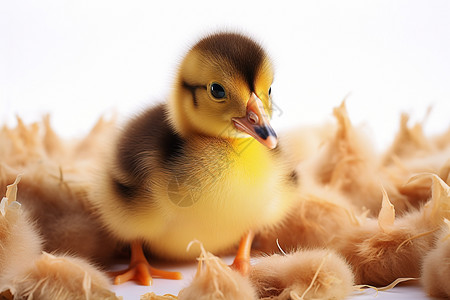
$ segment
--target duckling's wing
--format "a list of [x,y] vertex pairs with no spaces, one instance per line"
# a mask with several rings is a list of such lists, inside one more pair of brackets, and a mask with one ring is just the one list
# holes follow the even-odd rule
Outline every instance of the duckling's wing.
[[157,171],[165,168],[166,164],[174,159],[183,155],[185,140],[174,130],[169,121],[167,115],[167,108],[165,104],[161,104],[146,111],[130,121],[122,133],[117,143],[113,167],[110,173],[112,182],[116,193],[125,200],[130,200],[139,196],[145,186],[142,183],[151,176],[155,176]]

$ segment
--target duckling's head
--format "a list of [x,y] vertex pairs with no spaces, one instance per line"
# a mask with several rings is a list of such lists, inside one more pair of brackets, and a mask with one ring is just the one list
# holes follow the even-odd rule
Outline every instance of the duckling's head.
[[232,33],[217,33],[205,37],[192,47],[181,63],[170,102],[170,118],[176,130],[184,136],[198,134],[228,139],[247,138],[251,136],[271,149],[276,147],[277,137],[269,122],[269,118],[272,114],[271,91],[271,86],[273,79],[273,67],[263,48],[251,39],[240,34]]

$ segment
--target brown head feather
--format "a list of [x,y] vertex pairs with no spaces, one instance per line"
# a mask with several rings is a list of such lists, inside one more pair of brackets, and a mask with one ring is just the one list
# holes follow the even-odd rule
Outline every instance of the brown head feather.
[[248,84],[251,90],[254,90],[254,83],[257,72],[264,60],[266,54],[263,48],[253,40],[243,35],[236,33],[217,33],[208,36],[199,41],[192,49],[208,53],[215,57],[219,57],[226,60],[241,74]]

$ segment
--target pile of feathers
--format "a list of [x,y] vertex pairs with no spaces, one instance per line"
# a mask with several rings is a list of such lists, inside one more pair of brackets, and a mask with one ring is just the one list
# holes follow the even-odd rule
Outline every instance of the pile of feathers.
[[[429,296],[450,297],[450,263],[450,149],[450,129],[435,136],[425,136],[421,124],[410,125],[407,114],[401,117],[399,130],[391,146],[383,153],[377,153],[363,129],[353,126],[343,103],[333,111],[336,121],[330,124],[285,132],[281,138],[299,177],[298,199],[295,205],[277,226],[259,229],[253,246],[258,257],[246,278],[233,270],[220,259],[202,248],[197,273],[190,284],[176,296],[143,295],[142,299],[342,299],[362,285],[385,286],[405,280],[419,279]],[[41,122],[25,125],[19,117],[16,128],[3,127],[0,131],[0,192],[3,197],[0,206],[0,298],[13,299],[120,299],[110,289],[110,279],[98,266],[106,266],[120,254],[123,245],[108,234],[100,222],[89,197],[96,165],[116,126],[116,120],[100,119],[87,136],[79,140],[63,140],[51,128],[49,116]]]

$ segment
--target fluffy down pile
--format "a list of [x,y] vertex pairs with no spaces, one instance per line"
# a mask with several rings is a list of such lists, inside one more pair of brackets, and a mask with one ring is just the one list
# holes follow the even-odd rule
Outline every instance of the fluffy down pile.
[[[433,137],[424,136],[421,124],[409,126],[407,115],[402,116],[399,131],[391,147],[383,154],[375,153],[364,131],[352,125],[344,104],[334,109],[335,123],[320,127],[292,130],[280,138],[280,143],[289,154],[288,160],[296,166],[299,180],[298,201],[281,223],[272,228],[261,228],[256,237],[254,254],[258,257],[248,277],[243,277],[203,248],[197,274],[190,285],[175,296],[142,295],[142,299],[343,299],[351,293],[355,285],[385,286],[401,278],[420,278],[427,293],[433,296],[450,297],[448,282],[450,275],[450,170],[450,130]],[[3,127],[0,131],[0,196],[4,195],[0,205],[0,297],[19,299],[118,299],[109,289],[110,282],[102,269],[118,255],[122,246],[103,229],[89,200],[90,188],[99,158],[115,130],[115,122],[101,119],[84,139],[65,141],[55,135],[47,116],[41,123],[26,125],[19,118],[17,128]]]

